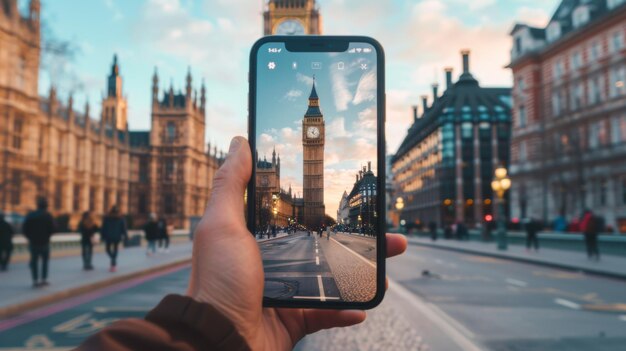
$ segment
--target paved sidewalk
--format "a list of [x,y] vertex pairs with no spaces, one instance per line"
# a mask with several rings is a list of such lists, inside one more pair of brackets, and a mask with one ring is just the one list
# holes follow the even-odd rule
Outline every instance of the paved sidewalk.
[[527,263],[547,266],[616,278],[621,279],[626,279],[626,258],[608,255],[602,256],[599,262],[588,260],[584,253],[553,249],[540,249],[539,252],[527,252],[524,246],[509,245],[508,250],[504,251],[498,250],[495,242],[478,242],[447,240],[438,240],[434,242],[429,239],[413,237],[408,237],[409,244],[456,251],[518,261]]
[[279,232],[281,233],[277,233],[276,237],[272,237],[268,238],[267,235],[263,235],[262,238],[259,238],[259,236],[255,236],[256,241],[260,243],[262,242],[269,241],[277,239],[288,236],[289,235],[295,235],[293,234],[288,234],[284,232]]
[[188,241],[183,243],[171,244],[169,253],[158,253],[147,257],[145,247],[120,248],[118,256],[118,269],[116,273],[109,273],[109,258],[104,252],[94,252],[93,260],[94,270],[85,272],[82,268],[82,258],[78,256],[72,256],[53,258],[49,261],[48,287],[33,289],[28,263],[24,262],[11,263],[8,271],[0,273],[0,318],[62,299],[80,293],[96,289],[152,271],[187,262],[191,259],[192,249],[192,242]]

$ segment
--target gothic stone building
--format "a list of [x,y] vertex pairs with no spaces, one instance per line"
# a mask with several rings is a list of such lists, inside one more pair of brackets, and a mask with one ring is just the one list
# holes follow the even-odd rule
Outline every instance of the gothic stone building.
[[533,217],[550,222],[559,217],[569,221],[575,220],[586,207],[605,217],[606,224],[620,232],[626,231],[626,0],[563,0],[546,28],[537,28],[518,23],[511,33],[513,41],[510,66],[514,78],[513,101],[512,179],[511,200],[513,217]]
[[34,209],[37,195],[49,199],[50,209],[56,216],[67,215],[73,227],[82,212],[88,210],[101,216],[115,204],[138,225],[151,212],[162,214],[176,227],[187,227],[189,218],[201,215],[209,196],[213,174],[221,162],[216,150],[212,153],[205,151],[204,143],[205,125],[205,91],[203,86],[199,102],[196,94],[192,95],[191,76],[187,76],[186,93],[174,93],[172,89],[158,99],[158,80],[155,75],[153,84],[152,131],[129,132],[127,116],[128,104],[123,92],[119,63],[115,57],[102,103],[102,112],[99,120],[92,119],[88,103],[82,112],[76,111],[71,94],[66,103],[60,103],[55,87],[51,87],[47,97],[38,96],[40,50],[40,1],[30,0],[28,16],[24,17],[19,12],[16,0],[0,0],[0,209],[9,214],[16,223],[30,210]]
[[274,150],[272,154],[272,159],[270,163],[265,157],[261,160],[257,153],[256,160],[256,212],[256,228],[262,231],[266,230],[273,225],[284,227],[290,224],[299,223],[303,216],[297,211],[295,203],[295,194],[292,194],[291,185],[286,192],[281,186],[280,179],[280,157]]

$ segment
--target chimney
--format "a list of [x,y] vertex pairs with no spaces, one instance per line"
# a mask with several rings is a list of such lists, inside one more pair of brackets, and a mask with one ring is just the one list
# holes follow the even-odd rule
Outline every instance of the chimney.
[[423,95],[421,96],[422,100],[423,110],[423,115],[425,114],[428,108],[428,99],[427,95]]
[[413,111],[413,113],[414,123],[419,118],[418,113],[418,107],[417,105],[413,105],[412,107]]
[[360,175],[356,174],[356,182],[360,181],[359,180],[359,176]]
[[438,83],[434,83],[432,84],[433,100],[433,105],[438,98]]
[[453,84],[452,79],[453,68],[451,67],[447,67],[446,69],[445,67],[446,85],[446,90],[450,89],[451,88]]
[[368,169],[368,172],[371,172],[371,161],[368,161],[368,167],[367,165]]
[[462,56],[463,60],[463,74],[465,74],[469,73],[469,60],[470,50],[466,49],[461,51]]

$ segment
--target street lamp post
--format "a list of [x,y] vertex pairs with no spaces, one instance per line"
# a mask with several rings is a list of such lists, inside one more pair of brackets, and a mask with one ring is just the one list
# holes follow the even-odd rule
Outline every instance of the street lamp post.
[[395,207],[398,212],[398,217],[400,229],[401,234],[402,233],[404,233],[404,226],[402,223],[401,216],[402,210],[404,207],[404,201],[402,197],[397,197]]
[[496,193],[496,199],[498,202],[498,214],[497,219],[498,223],[497,246],[499,250],[507,250],[507,242],[505,216],[504,197],[505,193],[511,186],[511,180],[507,176],[507,169],[501,166],[495,170],[495,175],[494,179],[491,183],[492,190]]

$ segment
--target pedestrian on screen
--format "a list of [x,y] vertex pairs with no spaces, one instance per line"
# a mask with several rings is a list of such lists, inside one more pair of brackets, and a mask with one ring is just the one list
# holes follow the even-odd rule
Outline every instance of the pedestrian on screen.
[[126,223],[117,206],[113,206],[108,214],[104,217],[102,225],[101,235],[104,241],[107,254],[110,258],[110,272],[116,272],[118,250],[120,242],[127,237],[127,230]]
[[438,237],[437,229],[437,225],[436,222],[432,221],[429,224],[429,228],[431,236],[431,240],[434,241],[436,241]]
[[169,245],[170,241],[167,222],[164,217],[165,216],[160,216],[158,220],[157,219],[158,227],[158,238],[159,250],[163,252],[169,252]]
[[148,222],[144,225],[143,229],[145,233],[145,237],[147,241],[147,249],[146,254],[149,256],[156,253],[156,247],[157,241],[159,237],[159,226],[157,221],[157,217],[155,213],[150,213]]
[[[251,176],[252,160],[249,144],[243,137],[233,138],[227,158],[216,174],[213,184],[213,192],[203,219],[196,229],[189,286],[185,295],[168,295],[143,319],[125,319],[114,323],[88,338],[76,350],[108,350],[119,351],[142,350],[160,351],[171,350],[263,350],[282,351],[292,349],[298,341],[308,334],[324,329],[348,326],[360,323],[366,318],[366,312],[359,310],[334,310],[262,308],[264,286],[263,267],[259,246],[247,229],[242,209],[244,205],[244,191]],[[402,253],[406,247],[406,239],[402,236],[388,234],[386,255],[390,257]]]
[[82,218],[79,224],[78,228],[81,235],[81,245],[83,264],[83,270],[93,270],[92,260],[93,252],[93,242],[95,234],[99,229],[92,217],[90,211],[83,212]]
[[594,259],[599,262],[600,256],[598,246],[598,234],[600,230],[599,221],[597,217],[593,213],[591,210],[586,210],[583,215],[583,217],[580,226],[584,236],[586,245],[587,253],[589,259]]
[[0,271],[7,271],[8,267],[13,248],[12,240],[14,232],[13,227],[6,221],[4,217],[4,213],[0,212]]
[[529,251],[532,249],[539,251],[538,232],[540,230],[538,221],[537,221],[532,218],[528,218],[525,222],[526,240],[526,250]]
[[[27,215],[23,224],[23,230],[25,237],[29,240],[30,262],[30,267],[34,288],[50,285],[47,280],[48,272],[48,266],[50,251],[50,238],[53,234],[55,230],[54,220],[52,216],[47,210],[48,204],[46,198],[38,198],[37,203],[37,210],[31,212]],[[39,261],[41,261],[41,278],[39,275]]]
[[456,226],[456,235],[458,240],[469,240],[469,236],[467,227],[465,226],[463,222],[459,221]]

